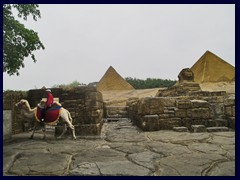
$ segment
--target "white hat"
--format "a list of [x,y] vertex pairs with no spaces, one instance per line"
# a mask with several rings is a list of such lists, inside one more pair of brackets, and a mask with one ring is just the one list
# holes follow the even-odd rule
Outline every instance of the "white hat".
[[50,89],[46,89],[47,92],[51,92],[51,90]]

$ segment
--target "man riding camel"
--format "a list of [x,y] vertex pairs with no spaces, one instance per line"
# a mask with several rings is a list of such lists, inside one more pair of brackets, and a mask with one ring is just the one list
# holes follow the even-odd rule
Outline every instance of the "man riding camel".
[[46,101],[44,109],[42,109],[42,117],[41,121],[43,122],[45,118],[46,112],[49,108],[51,108],[52,105],[54,101],[54,98],[52,94],[50,89],[46,89],[45,91],[47,94],[47,101]]

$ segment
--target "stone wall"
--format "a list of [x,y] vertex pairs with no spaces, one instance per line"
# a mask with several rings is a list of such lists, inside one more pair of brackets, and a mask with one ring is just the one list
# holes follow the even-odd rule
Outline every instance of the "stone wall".
[[26,99],[27,97],[27,92],[25,91],[5,91],[3,94],[3,110],[9,110],[11,111],[12,121],[11,125],[12,127],[12,134],[15,134],[20,133],[25,131],[24,126],[24,122],[28,121],[26,120],[28,119],[23,118],[20,113],[15,106],[15,102],[16,103],[22,99]]
[[[103,122],[103,100],[101,92],[97,91],[95,86],[82,86],[70,89],[53,88],[51,89],[52,93],[55,98],[59,98],[59,101],[64,108],[68,109],[73,119],[73,124],[75,127],[76,135],[100,135],[101,129]],[[11,100],[12,105],[8,107],[7,103],[4,103],[5,109],[13,110],[13,123],[12,130],[14,134],[26,131],[33,126],[33,121],[22,117],[20,114],[20,111],[15,108],[13,105],[21,99],[27,99],[31,107],[32,108],[36,107],[41,100],[44,96],[44,89],[34,89],[28,91],[26,95],[19,98],[15,98],[15,100]],[[62,132],[61,126],[56,126],[56,135]],[[5,102],[7,98],[4,98]],[[11,93],[14,94],[14,92]]]
[[12,135],[12,111],[10,110],[3,110],[3,139],[4,141],[7,140],[11,139]]
[[227,121],[228,119],[229,126],[230,128],[235,129],[235,95],[233,95],[229,97],[224,100],[224,111]]
[[126,103],[129,107],[129,111],[130,117],[134,124],[144,131],[167,130],[171,130],[175,127],[179,127],[183,126],[188,128],[190,130],[192,125],[203,125],[207,127],[215,127],[224,126],[229,127],[235,129],[235,97],[231,97],[225,92],[209,92],[199,91],[195,92],[189,93],[189,96],[162,97],[151,97],[143,98],[136,100],[130,100]]
[[79,87],[72,90],[64,91],[63,90],[62,99],[62,103],[63,107],[69,110],[71,114],[73,119],[73,123],[75,127],[76,133],[76,135],[99,135],[101,132],[101,130],[103,122],[103,100],[101,92],[97,91],[95,87],[93,86],[87,87],[89,86],[82,86],[84,87]]

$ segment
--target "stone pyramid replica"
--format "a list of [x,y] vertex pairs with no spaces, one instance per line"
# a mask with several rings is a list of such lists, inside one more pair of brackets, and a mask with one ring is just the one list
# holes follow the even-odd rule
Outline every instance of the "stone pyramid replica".
[[230,81],[234,81],[235,79],[235,67],[225,61],[211,52],[210,51],[206,51],[201,57],[191,68],[194,74],[194,78],[195,82],[201,83],[206,82],[211,82]]
[[112,66],[110,66],[98,83],[97,86],[97,90],[101,91],[114,90],[132,90],[134,89],[133,86],[128,83],[125,79],[120,76]]

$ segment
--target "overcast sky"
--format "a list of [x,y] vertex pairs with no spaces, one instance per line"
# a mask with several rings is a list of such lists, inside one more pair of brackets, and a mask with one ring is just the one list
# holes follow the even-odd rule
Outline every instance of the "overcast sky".
[[100,5],[68,4],[61,5],[53,4],[39,5],[39,9],[41,13],[41,19],[35,22],[29,17],[27,22],[24,21],[25,26],[36,31],[45,47],[45,50],[41,50],[35,51],[37,62],[35,63],[29,58],[25,58],[25,68],[20,70],[20,76],[10,76],[3,72],[3,89],[24,90],[39,88],[43,86],[50,87],[57,84],[68,84],[74,81],[87,84],[91,82],[99,81],[106,71],[109,66],[113,66],[118,73],[123,77],[129,77],[142,79],[151,78],[157,78],[177,80],[178,73],[184,68],[190,67],[208,50],[209,50],[235,67],[235,5],[231,4],[226,4],[218,5],[214,4],[198,5],[191,5],[181,4],[175,5],[167,4],[114,5],[98,4]]

